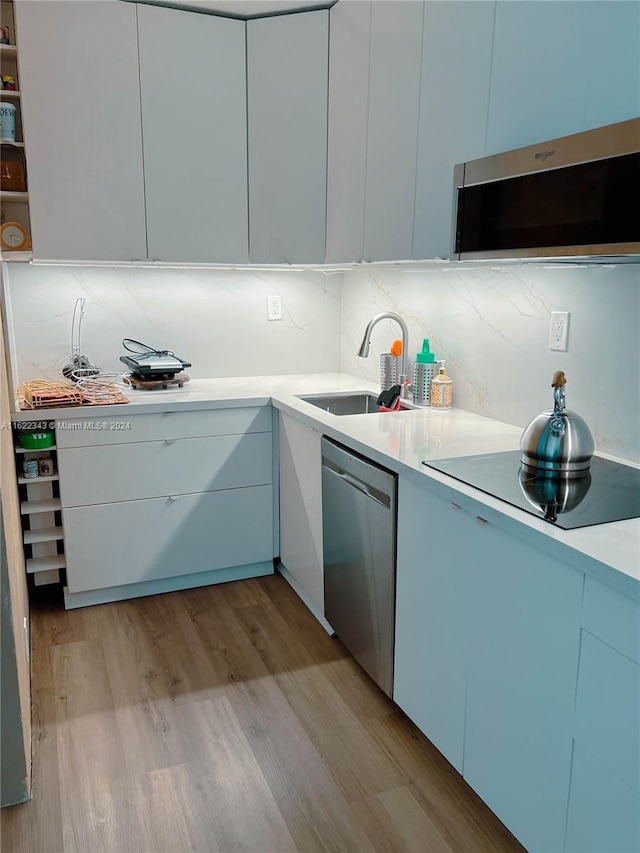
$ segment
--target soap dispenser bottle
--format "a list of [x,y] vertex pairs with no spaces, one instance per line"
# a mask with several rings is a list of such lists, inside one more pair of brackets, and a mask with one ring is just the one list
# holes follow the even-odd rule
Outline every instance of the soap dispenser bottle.
[[435,356],[430,350],[430,344],[428,338],[423,339],[422,351],[417,353],[413,371],[413,403],[419,406],[430,406],[430,400],[431,384],[436,375]]
[[433,380],[431,384],[431,407],[439,410],[452,408],[453,389],[453,383],[446,372],[444,360],[439,360],[440,367],[437,375]]

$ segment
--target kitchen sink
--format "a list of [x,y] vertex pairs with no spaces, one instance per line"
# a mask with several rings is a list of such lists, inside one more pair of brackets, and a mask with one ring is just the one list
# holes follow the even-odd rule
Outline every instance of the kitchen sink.
[[[377,396],[366,392],[355,392],[357,393],[335,394],[297,395],[298,398],[334,415],[349,415],[371,413],[378,413]],[[411,408],[402,401],[400,409],[405,410]]]

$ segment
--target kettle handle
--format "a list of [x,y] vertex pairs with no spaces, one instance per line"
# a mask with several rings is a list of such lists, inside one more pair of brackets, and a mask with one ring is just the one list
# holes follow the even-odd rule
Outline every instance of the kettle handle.
[[553,376],[552,382],[552,386],[554,389],[554,414],[561,414],[565,408],[565,392],[564,387],[567,381],[564,371],[556,371]]

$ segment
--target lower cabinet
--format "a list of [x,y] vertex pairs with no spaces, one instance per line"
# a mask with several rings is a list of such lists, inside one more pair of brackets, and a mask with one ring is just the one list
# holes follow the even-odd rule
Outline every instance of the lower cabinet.
[[563,850],[572,759],[574,701],[580,639],[580,616],[584,575],[429,490],[400,478],[399,490],[395,682],[394,699],[460,772],[475,791],[530,851],[556,851]]
[[65,599],[67,608],[273,572],[273,516],[272,439],[270,406],[188,412],[144,414],[118,419],[86,419],[80,431],[71,422],[60,425],[61,444],[58,454],[67,579]]
[[272,489],[270,485],[106,504],[63,509],[67,555],[67,586],[70,593],[138,583],[271,560],[272,510]]
[[322,531],[321,433],[290,416],[281,412],[279,416],[280,468],[280,554],[283,574],[312,611],[321,620],[324,616],[324,585]]
[[458,771],[462,774],[466,683],[466,660],[464,613],[465,564],[454,555],[462,534],[463,513],[453,511],[449,503],[401,477],[398,486],[398,514],[395,666],[393,698]]
[[576,696],[573,761],[567,830],[567,849],[573,853],[598,853],[605,850],[614,853],[636,853],[640,848],[640,603],[589,577],[586,581],[582,616],[582,632]]
[[572,779],[567,829],[566,850],[572,853],[635,853],[640,849],[640,826],[638,818],[639,800],[640,796],[637,789],[627,784],[577,741],[574,748]]
[[563,850],[571,768],[573,717],[580,637],[580,613],[584,575],[488,523],[465,512],[466,529],[460,541],[466,556],[467,695],[463,777],[530,852]]

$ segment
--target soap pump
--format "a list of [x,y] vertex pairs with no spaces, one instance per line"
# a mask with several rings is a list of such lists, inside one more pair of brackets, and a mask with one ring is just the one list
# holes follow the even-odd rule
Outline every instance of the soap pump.
[[430,347],[429,338],[424,338],[421,352],[417,353],[413,371],[413,403],[419,406],[430,406],[430,401],[431,384],[435,376],[436,372],[435,363],[435,354],[430,351]]
[[441,366],[438,371],[437,375],[433,380],[431,384],[431,407],[438,409],[449,409],[452,407],[453,387],[453,382],[447,374],[445,367],[445,360],[439,360],[438,362]]

